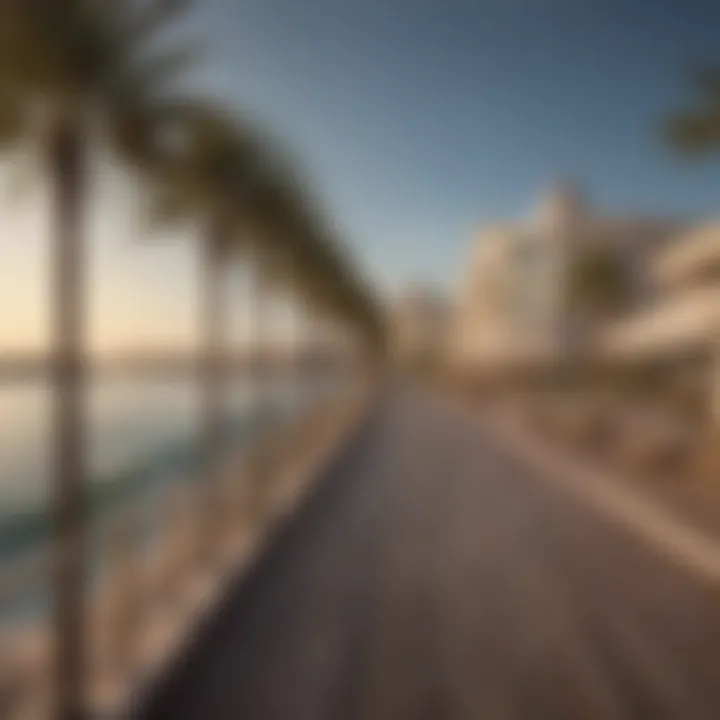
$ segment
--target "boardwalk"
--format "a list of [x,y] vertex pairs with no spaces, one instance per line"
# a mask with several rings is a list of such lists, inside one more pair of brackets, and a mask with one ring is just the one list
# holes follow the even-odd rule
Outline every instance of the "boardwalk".
[[485,438],[468,416],[420,395],[407,393],[390,398],[349,454],[257,568],[232,594],[200,635],[188,658],[162,682],[145,707],[144,720],[432,720],[529,718],[555,720],[720,718],[720,595],[549,485]]

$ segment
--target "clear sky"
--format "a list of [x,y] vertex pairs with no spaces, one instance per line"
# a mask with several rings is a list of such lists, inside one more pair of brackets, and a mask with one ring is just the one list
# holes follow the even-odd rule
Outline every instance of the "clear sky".
[[660,120],[690,95],[685,71],[694,61],[720,61],[720,1],[628,0],[209,0],[206,28],[217,39],[214,84],[241,104],[261,114],[302,152],[321,189],[370,268],[387,287],[420,275],[451,283],[467,249],[469,231],[480,222],[524,213],[542,188],[560,177],[576,179],[595,202],[609,208],[673,214],[713,214],[720,205],[720,164],[683,165],[666,152],[657,137]]
[[[391,292],[413,279],[429,279],[449,288],[456,281],[468,252],[473,229],[482,223],[525,214],[544,187],[561,178],[579,182],[592,202],[610,210],[697,216],[720,214],[720,161],[687,165],[665,151],[656,132],[662,118],[691,97],[685,71],[693,62],[720,61],[720,2],[649,0],[200,0],[188,28],[207,43],[206,59],[198,80],[205,91],[222,97],[269,126],[296,154],[360,260],[382,289]],[[115,241],[103,236],[109,259],[97,261],[107,315],[125,320],[101,325],[123,327],[116,344],[192,332],[192,303],[186,291],[192,275],[187,247],[120,250],[122,231],[114,227]],[[6,264],[0,267],[0,284],[28,287],[38,284]],[[37,259],[28,251],[12,253],[13,261],[30,267]],[[0,340],[15,333],[7,316],[0,321]],[[39,312],[29,300],[23,312],[37,319]],[[7,216],[0,225],[0,242],[7,242]],[[36,327],[39,322],[14,319],[15,326]],[[117,214],[117,196],[107,205]]]

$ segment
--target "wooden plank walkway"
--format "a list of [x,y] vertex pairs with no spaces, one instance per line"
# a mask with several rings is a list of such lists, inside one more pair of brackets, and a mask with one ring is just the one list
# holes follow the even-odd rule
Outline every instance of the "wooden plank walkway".
[[570,497],[538,480],[533,471],[495,445],[466,414],[415,392],[403,391],[392,394],[352,448],[250,574],[233,588],[184,658],[154,689],[140,713],[142,720],[479,720],[712,719],[720,717],[720,595]]

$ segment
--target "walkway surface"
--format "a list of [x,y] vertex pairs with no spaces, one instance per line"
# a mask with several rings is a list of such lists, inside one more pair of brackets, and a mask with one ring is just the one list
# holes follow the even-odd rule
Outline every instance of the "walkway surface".
[[201,633],[188,655],[158,687],[146,705],[143,720],[431,720],[526,718],[530,720],[720,719],[720,593],[635,540],[629,532],[606,522],[495,445],[467,412],[409,390],[390,396],[348,453],[249,576],[237,585]]

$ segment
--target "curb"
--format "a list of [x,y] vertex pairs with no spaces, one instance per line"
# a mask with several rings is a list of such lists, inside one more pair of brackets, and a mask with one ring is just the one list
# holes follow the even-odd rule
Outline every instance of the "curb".
[[679,518],[652,498],[633,489],[631,484],[617,475],[590,465],[585,461],[572,457],[536,439],[515,420],[506,416],[495,421],[485,420],[482,426],[507,450],[538,470],[541,481],[572,494],[593,510],[608,519],[624,526],[649,547],[705,581],[720,586],[720,541]]

